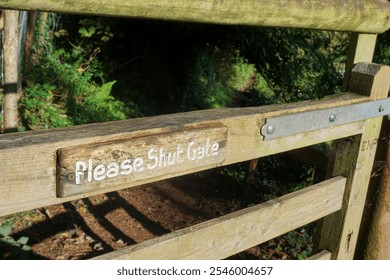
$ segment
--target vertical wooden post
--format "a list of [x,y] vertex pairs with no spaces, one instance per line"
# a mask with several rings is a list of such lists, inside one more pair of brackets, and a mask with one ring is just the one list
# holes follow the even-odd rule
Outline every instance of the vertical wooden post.
[[355,64],[361,62],[372,62],[373,57],[375,48],[377,35],[375,34],[366,34],[352,33],[350,38],[348,54],[344,78],[343,80],[342,91],[348,91],[349,82],[350,80],[351,72]]
[[[320,232],[319,249],[326,249],[332,252],[332,259],[353,259],[367,192],[368,187],[382,121],[381,117],[366,120],[364,131],[360,136],[354,137],[337,142],[336,147],[336,156],[332,174],[333,176],[340,175],[347,176],[348,180],[344,197],[344,203],[343,207],[340,211],[325,218]],[[390,78],[390,67],[376,64],[362,63],[356,65],[351,73],[348,90],[357,93],[370,96],[371,101],[387,97]]]
[[18,87],[18,26],[19,12],[17,11],[8,10],[4,12],[4,123],[4,128],[5,132],[15,132],[18,128],[18,93],[17,95]]

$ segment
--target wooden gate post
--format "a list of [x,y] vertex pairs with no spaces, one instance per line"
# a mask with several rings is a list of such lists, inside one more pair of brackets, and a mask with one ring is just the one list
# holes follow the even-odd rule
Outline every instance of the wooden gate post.
[[374,54],[376,44],[377,34],[370,34],[352,33],[350,37],[349,43],[349,47],[345,70],[345,73],[342,86],[342,92],[348,91],[351,75],[352,70],[355,65],[360,62],[372,62]]
[[[341,210],[325,218],[319,233],[319,249],[325,249],[332,252],[332,259],[353,259],[358,235],[368,187],[382,121],[381,117],[366,120],[364,129],[361,135],[339,141],[336,145],[336,156],[333,168],[332,176],[342,175],[348,177],[344,198],[344,202]],[[376,64],[360,63],[354,67],[352,71],[348,89],[353,92],[363,95],[369,96],[371,100],[386,98],[388,93],[390,80],[390,67]]]

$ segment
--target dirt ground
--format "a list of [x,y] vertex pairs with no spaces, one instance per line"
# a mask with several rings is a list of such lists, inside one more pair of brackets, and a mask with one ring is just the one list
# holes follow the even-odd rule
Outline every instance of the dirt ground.
[[[217,173],[203,172],[145,185],[67,203],[34,210],[14,216],[14,237],[25,236],[29,237],[28,245],[32,248],[32,259],[86,259],[134,244],[217,217],[239,210],[246,206],[241,198],[240,189],[236,186],[225,181]],[[231,257],[233,259],[287,259],[292,257],[282,250],[280,241],[271,240],[265,244],[250,249]]]

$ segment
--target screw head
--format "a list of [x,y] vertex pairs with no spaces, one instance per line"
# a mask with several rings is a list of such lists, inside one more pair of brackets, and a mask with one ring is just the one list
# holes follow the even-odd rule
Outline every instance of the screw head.
[[69,175],[68,173],[68,180],[73,181],[75,180],[75,174],[74,173],[70,173]]
[[271,134],[274,133],[275,129],[275,127],[271,125],[269,125],[266,130],[267,134]]
[[332,114],[329,116],[329,122],[334,122],[336,119],[336,115]]
[[381,105],[380,105],[378,111],[380,112],[382,112],[386,109]]

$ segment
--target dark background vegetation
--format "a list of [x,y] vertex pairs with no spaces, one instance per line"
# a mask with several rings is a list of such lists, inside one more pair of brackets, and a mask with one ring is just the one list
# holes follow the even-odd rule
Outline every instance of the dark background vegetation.
[[[231,106],[251,106],[272,103],[280,103],[319,98],[337,92],[342,78],[348,34],[320,31],[211,25],[109,18],[83,17],[66,15],[60,18],[50,17],[37,30],[35,49],[39,57],[25,69],[24,77],[26,93],[20,105],[25,128],[44,128],[177,112]],[[32,104],[39,98],[43,103]]]

